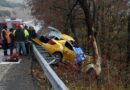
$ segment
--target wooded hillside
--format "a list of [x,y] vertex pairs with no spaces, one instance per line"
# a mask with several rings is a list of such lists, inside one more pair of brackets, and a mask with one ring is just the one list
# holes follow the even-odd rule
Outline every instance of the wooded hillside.
[[[83,49],[87,54],[92,55],[96,57],[95,53],[89,43],[90,37],[88,36],[93,36],[97,44],[98,48],[98,53],[101,57],[102,67],[102,71],[98,79],[98,86],[99,90],[129,90],[130,88],[130,35],[130,16],[128,12],[129,7],[130,8],[127,0],[27,0],[27,2],[31,9],[31,14],[37,19],[42,22],[44,21],[46,26],[51,25],[49,26],[53,26],[57,28],[62,32],[70,35],[73,36],[78,43]],[[89,90],[98,90],[92,88]],[[83,90],[87,90],[85,89],[80,89]]]

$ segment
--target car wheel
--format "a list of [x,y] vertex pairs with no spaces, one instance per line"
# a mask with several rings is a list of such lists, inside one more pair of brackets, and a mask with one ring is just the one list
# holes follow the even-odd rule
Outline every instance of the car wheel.
[[62,61],[62,57],[63,57],[61,53],[60,52],[56,52],[54,53],[53,54],[53,55],[56,59],[57,62],[61,62]]

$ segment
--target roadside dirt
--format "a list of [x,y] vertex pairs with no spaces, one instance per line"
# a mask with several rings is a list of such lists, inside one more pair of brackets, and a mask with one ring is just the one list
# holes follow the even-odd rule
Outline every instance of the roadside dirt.
[[32,72],[33,76],[37,81],[38,85],[39,85],[41,90],[50,90],[50,85],[41,67],[39,63],[37,62],[39,61],[33,60],[32,65]]
[[[87,64],[94,62],[94,60],[92,56],[88,56],[86,60],[83,64],[81,68],[82,68],[82,71],[77,70],[79,69],[79,68],[75,66],[71,65],[67,63],[60,63],[57,65],[52,66],[52,67],[56,73],[69,89],[69,90],[130,90],[129,88],[126,89],[123,85],[125,84],[123,80],[127,80],[128,79],[123,79],[117,72],[117,71],[114,67],[110,70],[110,74],[108,78],[108,68],[106,63],[104,61],[102,67],[102,71],[101,75],[97,77],[95,74],[96,73],[92,70],[86,72],[86,68]],[[33,75],[37,80],[37,81],[41,87],[41,90],[53,90],[50,86],[50,85],[39,64],[37,61],[33,61]],[[108,82],[111,81],[111,83]],[[129,85],[127,86],[129,87]]]
[[[57,65],[52,66],[54,70],[63,81],[67,86],[70,90],[89,90],[89,88],[91,88],[95,86],[95,84],[91,85],[92,81],[94,82],[92,83],[95,83],[94,79],[97,77],[92,77],[90,76],[88,77],[86,72],[82,72],[78,71],[77,67],[75,66],[70,65],[66,63],[67,64],[60,63]],[[34,78],[36,78],[41,88],[41,90],[51,90],[51,87],[48,80],[47,79],[38,62],[37,61],[33,61],[32,66],[32,71]],[[87,64],[88,62],[83,63],[85,64],[85,63]],[[97,89],[92,89],[95,90]],[[92,79],[94,80],[91,80]]]

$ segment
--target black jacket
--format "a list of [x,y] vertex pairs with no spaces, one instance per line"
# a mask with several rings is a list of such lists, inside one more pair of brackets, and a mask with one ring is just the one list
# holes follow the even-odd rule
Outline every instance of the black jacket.
[[25,33],[24,35],[24,30],[18,29],[17,29],[14,34],[14,40],[17,42],[21,42],[26,40]]
[[32,38],[36,38],[37,36],[35,30],[28,30],[29,34],[29,38],[31,41]]

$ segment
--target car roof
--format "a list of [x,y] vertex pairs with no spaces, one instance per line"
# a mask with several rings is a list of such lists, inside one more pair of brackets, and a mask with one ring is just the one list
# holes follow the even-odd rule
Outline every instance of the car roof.
[[60,33],[61,33],[58,29],[50,26],[48,26],[48,31],[54,31]]
[[50,37],[55,37],[59,39],[60,40],[70,40],[75,41],[74,38],[73,38],[70,36],[66,34],[62,34],[58,29],[50,26],[48,26],[48,32],[47,36]]

